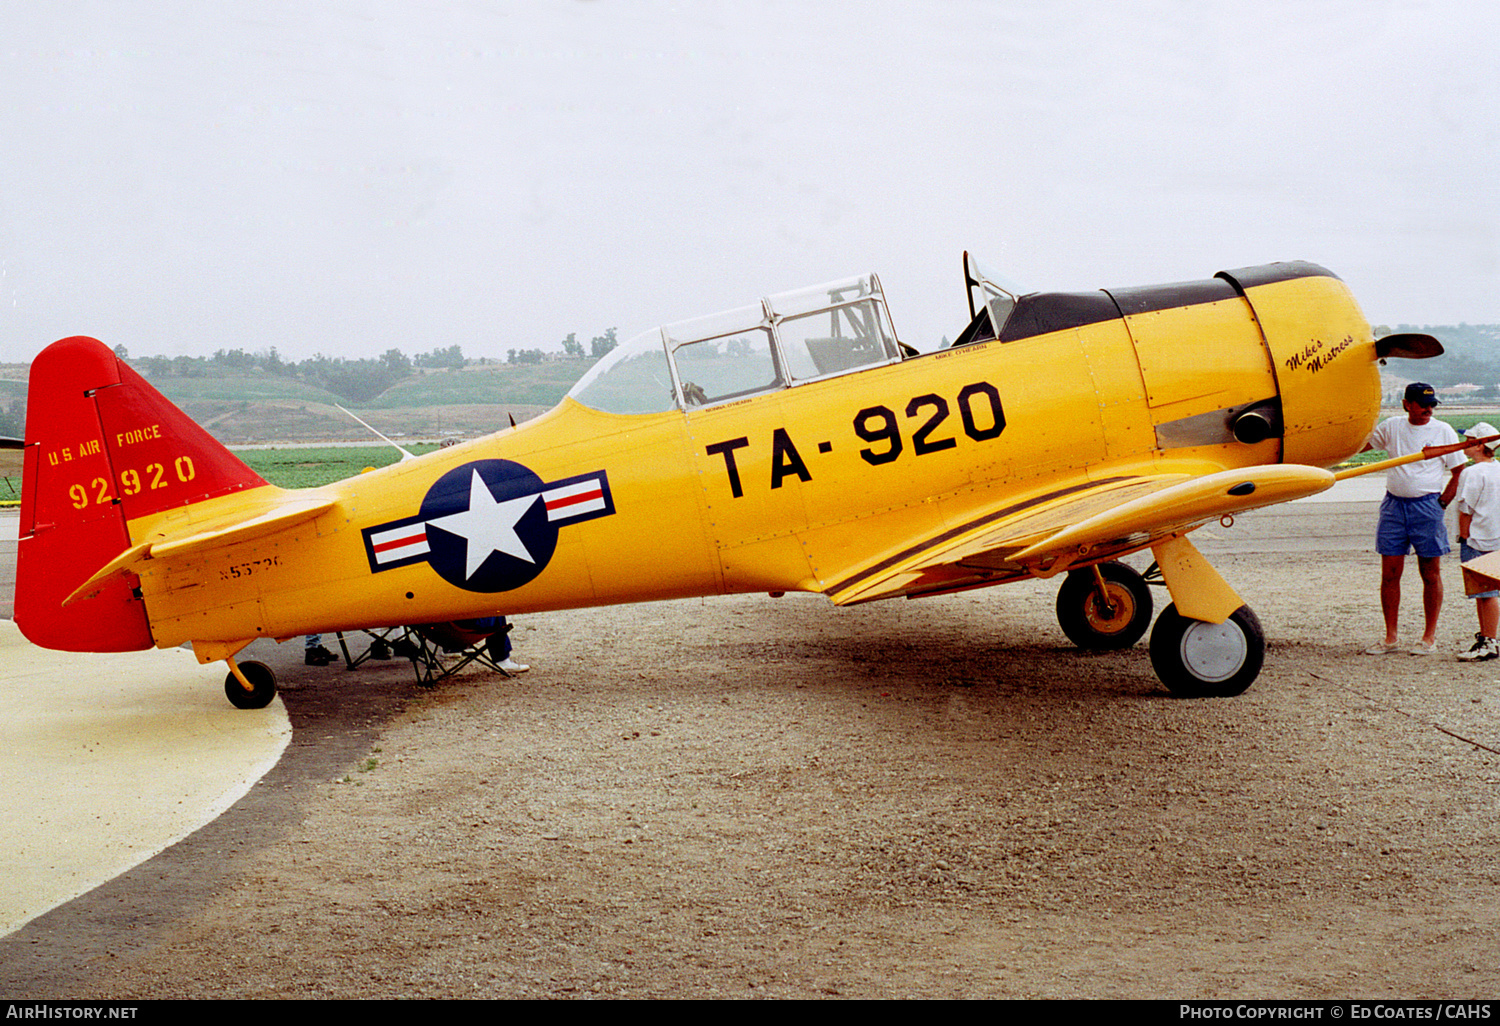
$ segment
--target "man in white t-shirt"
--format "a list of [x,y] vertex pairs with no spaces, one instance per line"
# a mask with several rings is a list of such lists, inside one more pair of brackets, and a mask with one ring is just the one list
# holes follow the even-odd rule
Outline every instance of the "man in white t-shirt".
[[[1461,561],[1466,562],[1500,549],[1500,463],[1495,460],[1494,451],[1500,444],[1498,440],[1485,443],[1477,442],[1463,452],[1474,461],[1460,474],[1457,500]],[[1497,640],[1497,629],[1500,625],[1500,590],[1487,590],[1467,594],[1476,600],[1479,628],[1474,645],[1457,656],[1461,661],[1482,661],[1500,658],[1500,644]],[[1491,424],[1480,422],[1464,433],[1467,438],[1478,439],[1496,435],[1497,431]]]
[[[1401,579],[1407,554],[1415,549],[1423,589],[1424,631],[1421,642],[1406,650],[1419,656],[1436,654],[1436,628],[1444,596],[1440,567],[1441,556],[1451,551],[1443,518],[1444,509],[1458,489],[1458,473],[1467,462],[1461,452],[1433,459],[1417,461],[1391,469],[1386,474],[1387,493],[1381,505],[1376,548],[1381,557],[1381,603],[1385,626],[1385,640],[1365,650],[1368,655],[1396,652]],[[1392,457],[1410,455],[1430,446],[1457,443],[1458,437],[1450,425],[1433,419],[1433,408],[1439,403],[1432,385],[1418,382],[1407,386],[1403,403],[1405,416],[1390,418],[1375,427],[1365,449],[1383,449]]]

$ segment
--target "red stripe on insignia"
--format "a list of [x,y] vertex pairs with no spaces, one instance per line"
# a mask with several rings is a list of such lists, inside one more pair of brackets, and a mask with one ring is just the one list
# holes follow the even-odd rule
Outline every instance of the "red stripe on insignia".
[[563,497],[546,502],[546,508],[550,511],[585,502],[601,500],[603,495],[602,488],[596,488],[594,490]]
[[424,524],[420,533],[382,543],[372,546],[372,551],[377,554],[396,548],[412,545],[426,540],[426,528]]

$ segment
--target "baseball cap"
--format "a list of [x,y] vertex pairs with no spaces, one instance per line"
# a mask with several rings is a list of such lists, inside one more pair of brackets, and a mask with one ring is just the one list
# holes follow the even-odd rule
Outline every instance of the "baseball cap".
[[1412,382],[1405,387],[1404,401],[1414,402],[1420,405],[1429,406],[1436,406],[1440,401],[1437,397],[1433,385],[1421,382]]
[[[1500,430],[1486,422],[1480,422],[1463,432],[1464,436],[1471,439],[1485,438],[1495,435],[1500,435]],[[1486,448],[1493,453],[1500,447],[1500,438],[1496,440],[1484,443]]]

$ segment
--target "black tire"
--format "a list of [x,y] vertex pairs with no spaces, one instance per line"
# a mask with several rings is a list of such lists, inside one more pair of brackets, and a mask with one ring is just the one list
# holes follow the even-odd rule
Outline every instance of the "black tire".
[[1057,594],[1056,609],[1059,624],[1069,639],[1084,650],[1103,651],[1124,649],[1133,646],[1145,633],[1150,623],[1153,604],[1149,588],[1143,577],[1130,567],[1118,562],[1098,564],[1114,611],[1112,615],[1100,600],[1093,568],[1069,572]]
[[1159,678],[1173,694],[1182,697],[1227,697],[1241,694],[1256,679],[1263,665],[1265,646],[1263,631],[1257,617],[1248,606],[1241,606],[1222,624],[1211,624],[1183,617],[1172,604],[1159,615],[1150,643],[1152,664]]
[[237,664],[241,672],[253,687],[254,691],[247,691],[232,672],[226,676],[225,687],[226,696],[232,705],[240,709],[258,709],[267,707],[276,695],[276,685],[274,672],[265,664],[257,661],[246,661]]

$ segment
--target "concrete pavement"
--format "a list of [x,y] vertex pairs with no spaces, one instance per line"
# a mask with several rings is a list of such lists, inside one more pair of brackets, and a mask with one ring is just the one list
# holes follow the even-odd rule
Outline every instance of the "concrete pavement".
[[[241,797],[278,761],[292,734],[280,699],[266,709],[246,712],[232,708],[223,696],[223,664],[200,666],[191,653],[180,649],[120,654],[61,653],[35,648],[9,620],[0,622],[0,866],[0,935],[142,862],[212,820]],[[0,514],[0,552],[6,616],[13,596],[16,515]]]

